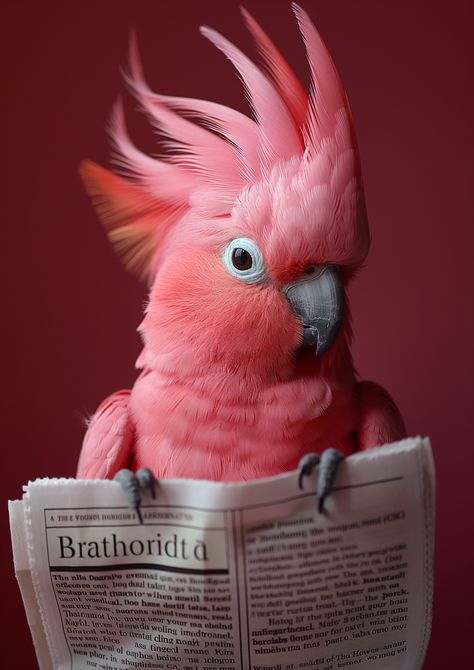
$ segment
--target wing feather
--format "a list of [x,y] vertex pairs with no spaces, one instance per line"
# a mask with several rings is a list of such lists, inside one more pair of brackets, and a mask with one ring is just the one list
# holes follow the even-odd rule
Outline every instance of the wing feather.
[[359,409],[359,424],[355,435],[358,450],[364,450],[401,440],[406,437],[405,425],[398,409],[392,398],[384,388],[372,382],[366,381],[356,384],[356,393]]
[[129,414],[129,406],[130,390],[122,390],[111,395],[100,405],[90,422],[83,443],[76,476],[81,479],[101,478],[106,479],[112,478],[118,470],[129,466],[133,441],[133,428]]

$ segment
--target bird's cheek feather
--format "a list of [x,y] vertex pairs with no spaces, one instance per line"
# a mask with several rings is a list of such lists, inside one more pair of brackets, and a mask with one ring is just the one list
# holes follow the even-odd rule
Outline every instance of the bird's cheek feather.
[[163,346],[163,340],[185,340],[199,357],[210,358],[221,357],[229,365],[241,364],[244,356],[254,361],[273,359],[281,365],[283,359],[291,356],[301,340],[301,324],[285,298],[276,287],[264,284],[252,285],[244,284],[228,274],[220,258],[206,250],[199,250],[184,254],[172,264],[167,264],[160,273],[152,290],[148,307],[142,330],[149,346]]

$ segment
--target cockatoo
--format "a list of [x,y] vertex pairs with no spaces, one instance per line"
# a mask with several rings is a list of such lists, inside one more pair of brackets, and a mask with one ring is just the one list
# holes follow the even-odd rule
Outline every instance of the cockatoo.
[[132,37],[128,85],[160,134],[167,150],[159,160],[142,153],[129,139],[120,102],[113,109],[111,132],[121,177],[91,162],[83,162],[80,172],[113,244],[128,266],[150,282],[149,299],[140,329],[144,344],[136,366],[141,372],[132,389],[115,392],[102,403],[88,424],[76,475],[80,478],[117,478],[128,491],[130,502],[139,510],[141,486],[152,484],[154,478],[194,478],[228,482],[268,477],[300,467],[301,478],[320,462],[318,490],[321,505],[331,486],[341,457],[399,439],[406,434],[400,414],[387,392],[375,383],[357,381],[350,351],[351,329],[346,287],[366,257],[370,241],[358,154],[351,112],[344,87],[328,51],[306,12],[296,4],[292,5],[305,44],[311,75],[309,95],[270,38],[244,9],[242,13],[264,63],[261,69],[224,37],[206,26],[200,30],[231,62],[242,79],[254,118],[211,101],[154,94],[144,79],[136,44]]

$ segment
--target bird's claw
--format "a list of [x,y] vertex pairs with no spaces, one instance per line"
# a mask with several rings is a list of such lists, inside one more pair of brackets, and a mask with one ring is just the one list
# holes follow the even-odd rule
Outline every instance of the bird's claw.
[[128,469],[123,469],[116,473],[114,480],[118,482],[125,493],[130,507],[134,509],[138,517],[140,524],[143,524],[143,519],[141,511],[141,504],[142,502],[140,490],[148,489],[154,499],[156,498],[155,487],[155,480],[152,471],[147,468],[143,468],[134,473]]
[[342,453],[335,449],[330,448],[323,451],[320,460],[317,488],[317,492],[319,499],[318,509],[320,513],[324,513],[324,503],[326,498],[332,491],[337,471],[340,464],[344,457]]
[[344,457],[342,453],[335,449],[330,448],[323,451],[321,456],[314,454],[308,454],[303,457],[300,462],[298,483],[301,490],[303,489],[303,481],[305,476],[310,475],[314,468],[319,464],[319,470],[316,491],[319,500],[318,507],[319,513],[324,513],[324,503],[326,498],[332,491],[336,474],[340,463]]
[[299,466],[299,474],[298,481],[299,489],[303,491],[303,481],[305,476],[309,476],[312,472],[314,468],[319,464],[320,460],[320,456],[313,453],[309,453],[304,456],[300,461]]

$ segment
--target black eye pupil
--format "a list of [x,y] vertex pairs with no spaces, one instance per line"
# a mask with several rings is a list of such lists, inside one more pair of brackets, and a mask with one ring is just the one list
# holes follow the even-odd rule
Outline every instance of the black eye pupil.
[[232,262],[235,268],[239,270],[246,270],[251,268],[253,264],[252,257],[248,251],[242,248],[236,248],[232,253]]

